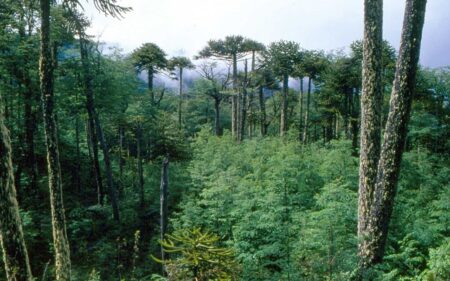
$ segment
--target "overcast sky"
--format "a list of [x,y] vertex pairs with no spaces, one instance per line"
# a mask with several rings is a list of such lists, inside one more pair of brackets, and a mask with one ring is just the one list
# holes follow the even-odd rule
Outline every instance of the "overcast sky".
[[[120,46],[125,52],[129,52],[147,42],[156,43],[170,55],[178,55],[193,56],[203,47],[209,39],[220,39],[228,35],[242,35],[266,44],[283,39],[298,42],[303,48],[330,51],[347,47],[351,42],[362,38],[363,26],[363,0],[122,0],[120,5],[129,6],[134,9],[121,20],[105,17],[94,9],[92,5],[85,4],[85,13],[92,21],[92,27],[89,31],[91,35],[99,36],[102,41]],[[450,65],[450,0],[428,0],[421,55],[421,64],[432,67]],[[404,0],[384,0],[384,39],[388,40],[396,49],[399,45],[400,35],[403,18]]]

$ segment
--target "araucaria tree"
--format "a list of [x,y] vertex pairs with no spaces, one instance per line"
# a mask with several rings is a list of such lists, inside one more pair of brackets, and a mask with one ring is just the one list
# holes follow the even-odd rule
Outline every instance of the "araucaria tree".
[[363,70],[363,96],[361,100],[361,129],[360,172],[358,229],[360,262],[358,275],[360,279],[370,279],[370,269],[376,264],[382,261],[384,253],[389,224],[394,203],[401,161],[405,143],[413,95],[415,91],[416,76],[425,12],[426,0],[407,0],[405,10],[399,54],[397,62],[390,103],[390,108],[384,134],[383,144],[380,153],[381,85],[381,77],[382,15],[382,0],[365,0],[365,28]]
[[298,44],[294,42],[290,41],[281,41],[270,44],[265,55],[265,62],[272,70],[275,74],[281,78],[283,87],[281,98],[281,102],[280,127],[280,136],[284,136],[284,135],[288,128],[287,119],[288,97],[289,86],[288,88],[289,77],[294,73],[295,69],[295,65],[300,62],[301,58],[300,48]]
[[151,103],[155,105],[159,104],[163,97],[163,91],[160,96],[156,101],[153,82],[155,74],[159,73],[167,68],[167,63],[166,54],[160,47],[153,43],[145,43],[140,47],[133,51],[131,57],[136,68],[138,72],[147,71],[148,81],[148,90],[150,91]]
[[188,69],[192,69],[196,67],[194,65],[189,58],[183,57],[174,57],[169,60],[168,64],[168,68],[173,71],[178,71],[178,75],[177,79],[179,80],[179,94],[178,115],[178,119],[179,127],[181,130],[182,124],[182,119],[183,95],[183,70]]
[[231,121],[232,125],[231,132],[234,137],[238,135],[240,103],[240,95],[237,93],[238,89],[238,71],[237,64],[240,59],[246,55],[249,51],[250,44],[247,45],[248,39],[238,35],[234,35],[232,36],[226,36],[224,40],[212,40],[208,41],[207,46],[199,52],[197,58],[216,58],[231,63],[232,67],[232,87],[234,92],[231,98]]

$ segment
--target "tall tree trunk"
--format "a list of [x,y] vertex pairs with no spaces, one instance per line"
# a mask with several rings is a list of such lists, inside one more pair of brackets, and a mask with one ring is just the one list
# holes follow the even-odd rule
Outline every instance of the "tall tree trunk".
[[182,127],[182,111],[183,97],[183,93],[182,89],[183,85],[183,69],[181,66],[179,69],[179,98],[178,111],[178,115],[179,129],[183,128]]
[[[90,72],[87,44],[88,44],[87,40],[85,39],[83,30],[79,27],[80,43],[80,52],[83,69],[84,84],[84,88],[86,96],[86,105],[90,118],[89,125],[94,127],[96,136],[98,137],[103,153],[105,168],[105,172],[108,189],[108,193],[113,212],[113,217],[116,221],[120,221],[119,210],[117,196],[117,191],[114,184],[110,159],[109,148],[103,132],[98,114],[95,109],[94,100],[94,91],[92,83],[92,76]],[[102,199],[100,203],[102,203]]]
[[358,147],[358,143],[359,119],[359,114],[357,106],[359,103],[359,89],[357,88],[353,88],[355,89],[352,89],[351,108],[351,117],[350,122],[351,126],[352,144],[352,148],[353,152],[351,153],[355,156],[358,156],[357,151]]
[[245,60],[244,69],[244,78],[243,85],[242,100],[240,114],[240,124],[238,141],[240,142],[243,140],[245,132],[245,127],[247,111],[247,71],[248,73],[247,66],[247,59]]
[[107,142],[97,113],[95,111],[95,119],[96,131],[99,137],[100,144],[102,148],[104,160],[105,167],[105,171],[107,182],[108,190],[108,194],[111,204],[113,213],[113,217],[115,221],[120,221],[119,206],[118,204],[117,191],[115,184],[114,185],[112,170],[110,156],[108,143]]
[[[3,108],[0,108],[0,244],[3,251],[3,261],[8,281],[30,281],[33,279],[30,268],[28,256],[25,244],[21,221],[19,213],[19,209],[16,197],[13,168],[11,157],[12,157],[10,136],[8,131],[4,124]],[[0,95],[0,100],[2,99]]]
[[267,128],[266,123],[267,123],[266,118],[266,111],[264,93],[263,88],[261,85],[259,88],[259,98],[260,116],[260,128],[261,136],[265,136],[267,132]]
[[87,136],[87,140],[89,151],[92,169],[92,171],[96,185],[97,197],[97,202],[100,206],[104,204],[104,194],[102,177],[100,168],[99,157],[98,140],[97,135],[95,131],[95,127],[93,113],[89,114],[90,110],[88,110],[88,117],[86,129]]
[[371,262],[369,244],[372,238],[369,235],[368,229],[370,210],[376,179],[377,168],[380,150],[381,132],[382,79],[382,34],[383,12],[383,0],[365,0],[364,5],[364,30],[363,53],[361,110],[360,164],[359,173],[358,227],[358,252],[360,259],[360,268],[367,268]]
[[302,140],[302,136],[303,120],[303,87],[304,83],[303,82],[303,77],[300,77],[299,82],[300,82],[299,97],[299,105],[300,110],[299,123],[299,140]]
[[372,205],[370,208],[370,216],[367,229],[369,239],[366,243],[366,255],[362,257],[366,262],[366,268],[382,261],[385,249],[386,240],[395,197],[402,156],[404,149],[413,96],[415,91],[417,67],[419,58],[421,41],[427,0],[407,0],[405,10],[401,41],[394,82],[391,96],[389,113],[384,135],[383,145],[377,169],[375,188],[373,194]]
[[36,125],[36,116],[33,108],[34,102],[34,93],[31,84],[30,80],[25,87],[27,88],[25,94],[25,106],[24,110],[25,118],[25,131],[26,149],[25,166],[29,172],[30,180],[29,189],[34,192],[36,192],[37,186],[37,166],[35,150],[35,144],[34,137]]
[[148,89],[150,93],[151,103],[153,105],[157,104],[156,103],[155,95],[153,89],[153,83],[154,73],[153,68],[149,68],[147,71],[148,81]]
[[288,97],[288,93],[289,89],[288,86],[288,82],[289,76],[286,74],[284,74],[283,79],[283,88],[281,102],[280,126],[280,136],[284,136],[286,131],[287,131],[287,117]]
[[95,125],[95,109],[93,92],[92,85],[92,78],[90,75],[88,60],[88,51],[87,42],[84,38],[84,32],[81,26],[78,26],[78,31],[80,38],[80,53],[83,69],[83,78],[84,90],[86,98],[86,104],[85,104],[88,115],[88,126],[87,126],[89,134],[89,143],[92,149],[92,165],[94,177],[96,185],[97,195],[97,203],[102,206],[104,202],[104,194],[101,171],[100,166],[99,159],[98,136],[96,132]]
[[119,175],[122,182],[123,177],[123,173],[125,162],[124,157],[123,159],[124,147],[124,129],[122,125],[120,125],[119,128]]
[[140,123],[137,125],[136,132],[137,161],[138,183],[139,189],[140,207],[139,209],[141,214],[145,213],[144,212],[145,204],[144,183],[143,169],[142,160],[142,128]]
[[232,135],[233,137],[237,137],[238,124],[238,98],[236,94],[238,85],[237,84],[237,55],[233,53],[232,58],[232,66],[233,70],[232,74],[233,90],[233,94],[231,97],[231,111]]
[[52,52],[50,44],[50,0],[40,0],[41,20],[41,30],[40,71],[40,80],[42,99],[44,127],[47,152],[48,174],[52,223],[53,235],[53,243],[55,254],[55,268],[57,281],[69,281],[71,274],[70,251],[66,230],[65,213],[63,203],[63,197],[62,184],[57,135],[57,128],[55,119],[54,108],[53,78],[54,64],[52,60]]
[[79,118],[80,120],[78,113],[76,113],[77,115],[75,121],[75,129],[76,149],[76,162],[77,160],[76,167],[74,173],[77,190],[80,194],[81,190],[81,176],[80,178],[81,170],[81,165],[80,146],[80,131]]
[[[167,155],[163,160],[162,165],[161,175],[160,194],[160,239],[163,240],[166,233],[167,228],[168,208],[168,201],[167,201],[169,185],[168,176],[168,171],[169,159]],[[165,258],[165,253],[162,246],[161,247],[161,255],[163,261]]]
[[254,93],[253,89],[249,92],[248,97],[248,102],[247,106],[249,111],[248,116],[248,137],[251,139],[253,137],[254,131],[254,125],[255,127],[254,120],[254,113],[253,109],[254,97]]
[[217,136],[221,135],[220,120],[220,108],[221,98],[219,97],[214,97],[215,116],[215,135]]
[[311,77],[308,77],[308,87],[306,101],[306,108],[305,113],[304,126],[303,137],[302,139],[303,143],[307,143],[308,141],[308,135],[309,117],[310,105],[311,87],[312,81]]

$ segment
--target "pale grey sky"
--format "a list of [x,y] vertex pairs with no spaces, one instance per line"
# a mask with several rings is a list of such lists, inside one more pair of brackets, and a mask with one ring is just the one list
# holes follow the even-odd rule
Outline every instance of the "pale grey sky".
[[[92,21],[92,28],[88,31],[107,43],[119,45],[125,52],[129,52],[146,42],[156,43],[170,55],[180,55],[193,56],[203,47],[209,39],[219,39],[229,35],[242,35],[267,44],[281,39],[296,41],[304,48],[329,51],[346,47],[353,41],[361,38],[363,30],[363,0],[121,0],[121,5],[133,7],[133,11],[125,15],[125,19],[106,18],[95,10],[91,4],[85,6],[85,13]],[[421,63],[427,66],[433,67],[450,65],[450,0],[428,0],[421,55]],[[384,36],[394,47],[398,48],[403,17],[404,0],[384,0]]]

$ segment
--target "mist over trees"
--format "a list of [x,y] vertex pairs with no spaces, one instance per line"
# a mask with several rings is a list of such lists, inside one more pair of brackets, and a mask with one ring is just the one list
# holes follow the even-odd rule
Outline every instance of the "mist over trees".
[[[449,129],[450,67],[428,68],[418,64],[427,0],[406,0],[400,47],[397,51],[383,37],[383,0],[364,0],[364,37],[348,46],[348,52],[304,49],[304,42],[280,40],[266,45],[253,38],[235,34],[207,41],[194,57],[170,56],[155,42],[146,42],[129,53],[100,42],[88,33],[90,25],[79,1],[21,1],[4,0],[0,4],[0,233],[1,259],[0,280],[197,280],[450,280]],[[100,12],[116,18],[127,17],[132,8],[120,6],[117,0],[93,0],[94,5]]]

